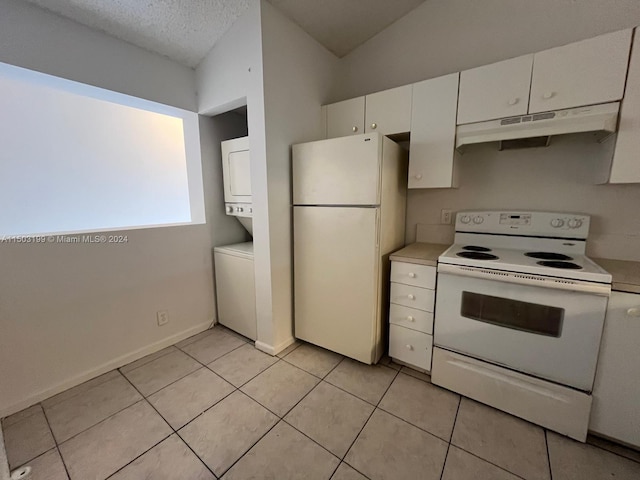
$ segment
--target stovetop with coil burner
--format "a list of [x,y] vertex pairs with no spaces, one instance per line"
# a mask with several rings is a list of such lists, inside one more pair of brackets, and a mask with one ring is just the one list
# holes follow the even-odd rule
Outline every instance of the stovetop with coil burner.
[[611,275],[588,258],[585,254],[589,217],[567,214],[556,214],[537,212],[516,213],[510,212],[462,212],[457,215],[455,243],[438,258],[440,263],[561,278],[590,281],[601,283],[611,283]]

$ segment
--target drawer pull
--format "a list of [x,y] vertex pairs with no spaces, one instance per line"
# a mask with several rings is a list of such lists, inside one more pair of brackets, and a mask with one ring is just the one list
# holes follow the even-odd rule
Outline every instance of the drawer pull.
[[414,322],[415,320],[413,316],[407,316],[407,320],[410,322]]
[[556,93],[556,92],[551,91],[549,92],[545,92],[543,95],[543,99],[550,99],[554,97]]
[[406,347],[406,349],[411,351],[415,349],[414,348],[412,345],[408,344],[404,346]]
[[408,294],[407,297],[408,299],[413,300],[415,299],[415,296],[412,294]]
[[416,274],[412,272],[408,273],[408,276],[411,278],[415,278],[416,276]]
[[353,126],[352,128],[352,132],[356,132],[358,131],[358,127],[357,126]]
[[629,308],[627,311],[627,315],[633,317],[640,317],[640,307],[635,307],[633,308]]

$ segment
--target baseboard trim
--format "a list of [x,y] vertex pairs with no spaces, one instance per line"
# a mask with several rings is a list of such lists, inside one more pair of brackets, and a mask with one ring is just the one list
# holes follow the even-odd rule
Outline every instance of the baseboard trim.
[[10,480],[10,473],[8,465],[8,460],[7,458],[4,444],[2,428],[0,428],[0,480]]
[[274,356],[281,352],[294,343],[296,340],[293,336],[276,346],[275,347],[266,343],[257,340],[255,343],[255,347],[259,350],[264,352],[270,355]]
[[72,378],[31,396],[22,401],[4,408],[0,409],[0,418],[3,418],[23,410],[44,400],[110,371],[125,365],[183,340],[206,330],[211,326],[212,322],[208,321],[149,345],[130,353],[126,354],[90,370],[84,372]]

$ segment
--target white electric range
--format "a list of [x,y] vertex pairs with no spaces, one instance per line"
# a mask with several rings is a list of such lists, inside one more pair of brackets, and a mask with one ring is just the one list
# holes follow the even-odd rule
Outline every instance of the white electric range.
[[586,215],[535,212],[484,212],[460,212],[456,218],[455,243],[439,257],[434,335],[433,382],[582,441],[586,438],[593,384],[600,342],[611,285],[611,275],[584,255],[590,220]]

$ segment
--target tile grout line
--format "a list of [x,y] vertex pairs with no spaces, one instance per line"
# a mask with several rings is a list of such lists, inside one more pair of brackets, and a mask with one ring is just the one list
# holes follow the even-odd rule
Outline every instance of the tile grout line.
[[[373,415],[378,408],[378,406],[391,387],[394,382],[399,374],[399,370],[389,369],[395,372],[395,374],[391,381],[381,396],[379,400],[375,405],[371,413],[350,445],[341,459],[341,461],[346,463],[355,470],[359,473],[363,474],[354,467],[344,460],[348,454],[351,450],[355,444]],[[367,402],[369,405],[373,405],[371,403]],[[367,475],[362,474],[367,478]]]
[[[301,398],[291,408],[286,411],[282,417],[277,414],[246,393],[239,389],[237,390],[239,391],[277,417],[279,420],[254,443],[227,469],[222,473],[220,478],[222,477],[253,449],[257,443],[261,441],[269,432],[279,424],[283,422],[325,450],[331,455],[340,460],[339,458],[323,446],[284,420],[284,417],[294,409],[305,398],[323,382],[322,378],[316,385],[315,385]],[[280,359],[256,376],[256,377],[275,365],[280,361],[283,361],[283,358],[278,358]],[[284,362],[312,376],[312,374],[301,368],[291,364],[288,362]],[[327,375],[337,367],[344,359],[343,357],[327,374]],[[341,462],[339,461],[336,471]],[[334,471],[331,476],[336,472]]]
[[445,469],[448,456],[452,443],[453,435],[457,421],[457,419],[462,402],[462,398],[463,397],[459,396],[458,401],[458,405],[456,411],[449,441],[447,443],[447,448],[444,459],[440,476],[440,480],[444,479],[443,478]]
[[150,354],[146,356],[117,368],[115,370],[119,372],[120,374],[125,375],[125,372],[121,371],[121,369],[126,367],[131,364],[144,359],[149,356],[154,355],[164,350],[170,350],[165,353],[147,361],[127,371],[126,373],[130,373],[150,364],[151,363],[175,352],[176,351],[182,351],[173,345],[164,348]]
[[549,476],[550,480],[553,480],[553,476],[551,463],[548,438],[548,433],[547,429],[543,429],[544,433],[545,445],[547,457],[549,473]]
[[69,470],[60,450],[58,441],[54,434],[49,420],[44,407],[40,404],[44,417],[50,432],[55,444],[55,448],[60,458],[66,473],[68,479],[71,479],[71,474],[70,476]]
[[170,437],[175,433],[178,437],[205,467],[216,479],[218,478],[215,474],[209,467],[196,453],[191,447],[172,426],[160,413],[142,393],[128,379],[126,380],[143,396],[143,400],[153,409],[168,426],[172,433],[161,441],[135,458],[115,472],[108,477],[108,478],[112,476],[119,471],[125,468],[133,462],[164,441]]

